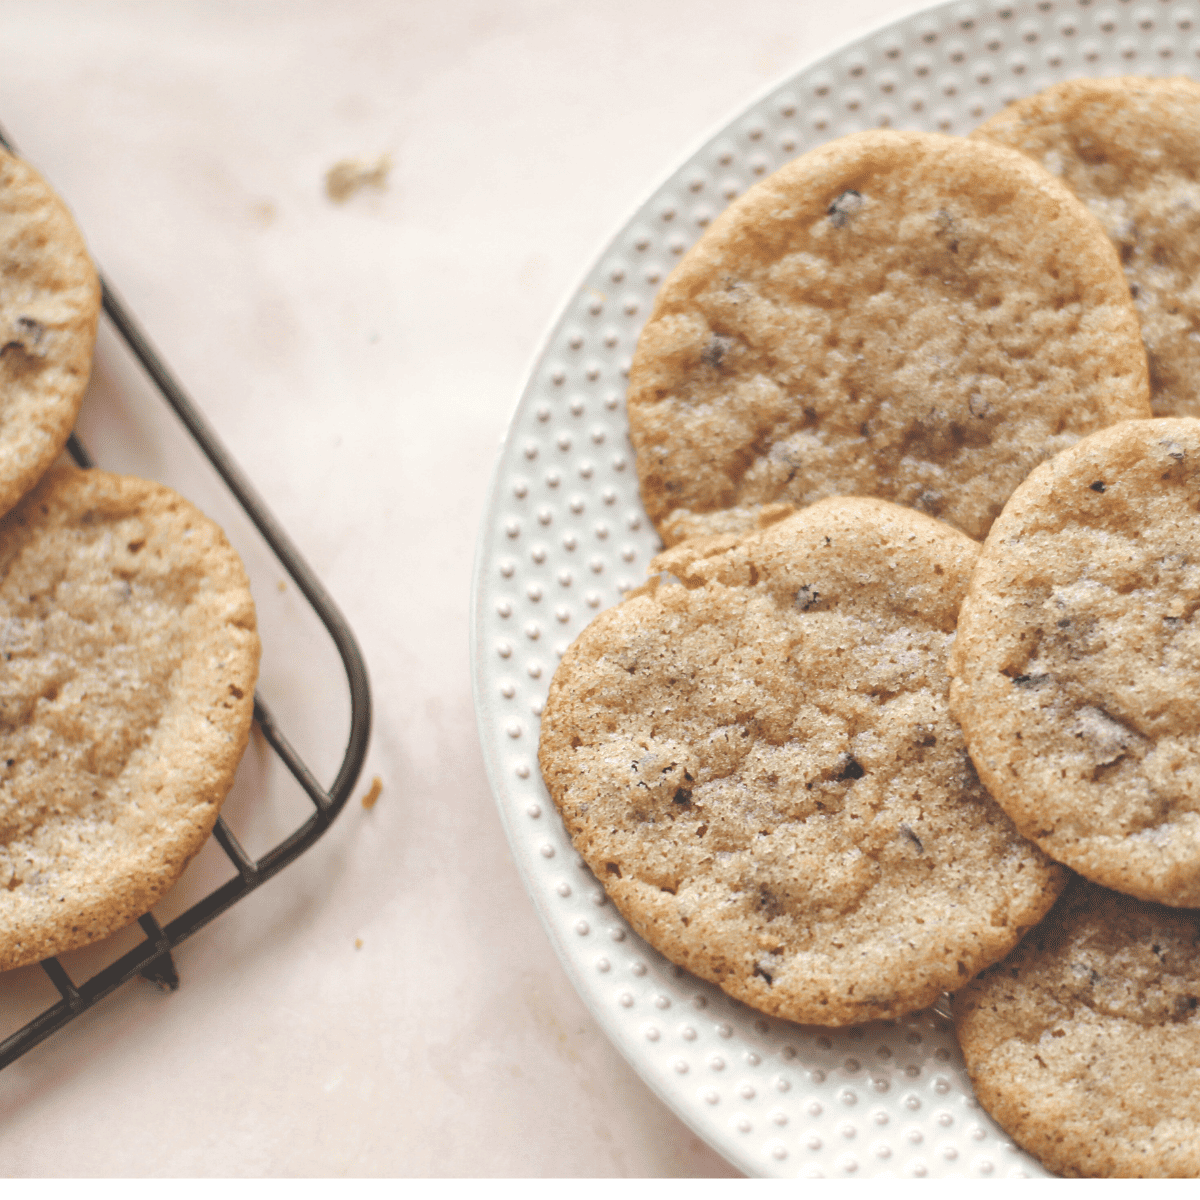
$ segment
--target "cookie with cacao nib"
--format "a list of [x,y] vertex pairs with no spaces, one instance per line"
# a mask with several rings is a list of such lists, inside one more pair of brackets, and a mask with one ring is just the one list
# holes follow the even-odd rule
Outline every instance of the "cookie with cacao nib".
[[1014,487],[1040,462],[1084,435],[1120,419],[1150,416],[1145,356],[1135,311],[1115,252],[1095,217],[1064,186],[1024,155],[983,142],[935,134],[874,131],[847,136],[809,152],[753,187],[715,221],[663,285],[633,358],[627,407],[644,505],[668,546],[686,535],[751,528],[758,508],[773,501],[806,504],[827,495],[873,495],[915,507],[981,539]]
[[175,881],[211,832],[248,740],[259,655],[254,606],[241,562],[218,527],[172,490],[139,479],[56,466],[0,524],[0,644],[3,672],[0,694],[0,971],[97,941],[147,912]]
[[1180,906],[1200,906],[1200,420],[1192,417],[1122,423],[1091,436],[1037,469],[1014,494],[986,540],[963,605],[951,663],[951,704],[981,778],[1020,829],[1051,855],[1096,882],[1144,899]]
[[947,706],[945,662],[958,607],[979,547],[959,532],[910,509],[869,498],[831,498],[747,535],[690,539],[657,556],[652,582],[594,620],[570,647],[556,672],[542,719],[539,755],[544,779],[577,849],[635,930],[668,958],[762,1011],[800,1022],[841,1025],[897,1016],[926,1006],[1005,954],[1050,907],[1067,875],[1017,832],[979,783]]
[[1184,77],[1160,78],[1071,79],[1009,105],[971,135],[1027,153],[1065,183],[1099,219],[1117,248],[1140,321],[1148,357],[1154,415],[1200,415],[1200,291],[1195,284],[1200,275],[1200,83]]
[[73,427],[89,377],[100,304],[100,286],[80,232],[63,202],[33,168],[0,148],[0,515],[9,510],[40,478],[63,449]]
[[956,1028],[976,1098],[1010,1135],[1051,1170],[1072,1177],[1195,1177],[1200,1175],[1200,1087],[1196,1087],[1200,1051],[1200,911],[1164,908],[1103,889],[1076,877],[1046,919],[1007,958],[967,985],[953,999]]

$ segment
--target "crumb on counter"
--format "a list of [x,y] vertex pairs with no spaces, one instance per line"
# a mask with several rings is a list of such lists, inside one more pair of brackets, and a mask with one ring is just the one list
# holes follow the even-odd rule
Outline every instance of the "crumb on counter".
[[277,589],[281,594],[287,590],[287,585],[286,581],[281,579],[277,583]]
[[363,942],[363,938],[359,937],[355,939],[354,945],[356,950],[362,949],[364,943]]
[[391,167],[390,157],[385,154],[372,163],[356,159],[342,159],[325,171],[325,188],[328,198],[341,205],[362,188],[369,186],[384,190],[387,185],[387,177]]
[[369,790],[362,798],[362,808],[369,810],[374,807],[382,792],[383,788],[382,780],[379,776],[375,776]]

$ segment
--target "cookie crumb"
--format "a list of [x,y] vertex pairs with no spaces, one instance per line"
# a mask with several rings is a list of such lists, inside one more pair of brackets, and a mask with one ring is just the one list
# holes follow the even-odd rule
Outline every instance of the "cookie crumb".
[[383,786],[381,777],[375,775],[369,790],[362,798],[361,804],[363,808],[369,810],[373,808],[382,793]]
[[355,939],[354,945],[356,950],[360,950],[363,946],[363,939],[359,937]]
[[344,203],[362,188],[369,186],[384,190],[391,167],[390,157],[385,154],[372,164],[356,159],[342,159],[325,171],[325,190],[329,198],[339,204]]
[[277,583],[277,589],[281,594],[287,590],[287,585],[286,581],[281,579]]

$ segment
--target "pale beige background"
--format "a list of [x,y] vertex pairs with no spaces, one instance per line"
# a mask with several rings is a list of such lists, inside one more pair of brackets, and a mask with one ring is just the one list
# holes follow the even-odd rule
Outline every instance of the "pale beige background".
[[[183,987],[171,997],[137,981],[0,1075],[0,1173],[7,1175],[264,1175],[663,1176],[731,1174],[730,1169],[653,1097],[600,1033],[563,975],[512,866],[477,750],[468,665],[467,620],[474,541],[498,443],[539,340],[572,287],[635,205],[714,128],[788,71],[916,4],[902,0],[426,0],[211,4],[0,0],[0,123],[68,199],[103,265],[347,614],[363,645],[374,683],[375,729],[362,787],[316,849],[177,952]],[[106,336],[81,425],[102,464],[174,481],[226,523],[250,562],[267,645],[262,688],[328,782],[346,720],[338,672],[295,596]],[[236,825],[259,852],[304,813],[264,756],[251,754],[230,807]],[[324,171],[340,158],[391,159],[387,186],[335,206],[323,192]],[[0,980],[2,1034],[53,995],[37,967]],[[385,791],[369,814],[356,801],[375,774]]]

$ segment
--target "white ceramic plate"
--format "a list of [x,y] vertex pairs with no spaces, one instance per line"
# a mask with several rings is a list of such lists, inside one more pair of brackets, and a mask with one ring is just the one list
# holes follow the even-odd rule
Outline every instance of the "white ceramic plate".
[[877,31],[798,72],[732,121],[676,171],[618,235],[570,299],[524,389],[502,450],[477,552],[472,623],[475,704],[486,765],[514,855],[563,965],[596,1019],[642,1077],[698,1134],[746,1174],[769,1176],[911,1177],[1044,1175],[975,1104],[950,1024],[934,1009],[899,1022],[828,1031],[765,1018],[667,962],[632,933],[573,849],[539,776],[536,754],[539,719],[553,672],[565,648],[594,615],[641,581],[659,542],[640,504],[624,408],[625,379],[637,336],[661,281],[720,209],[754,182],[798,154],[838,135],[878,126],[966,133],[1009,101],[1075,75],[1200,75],[1200,0],[968,0],[938,6]]

